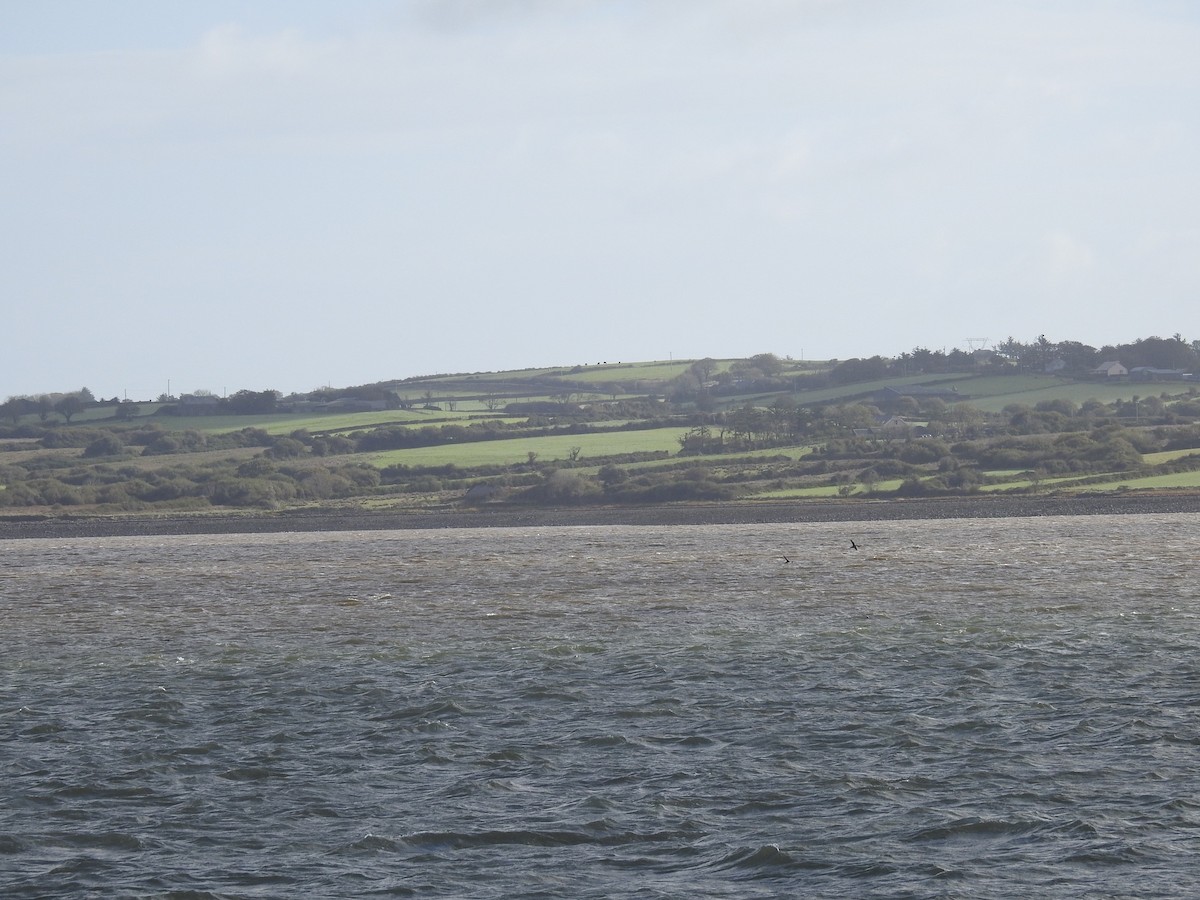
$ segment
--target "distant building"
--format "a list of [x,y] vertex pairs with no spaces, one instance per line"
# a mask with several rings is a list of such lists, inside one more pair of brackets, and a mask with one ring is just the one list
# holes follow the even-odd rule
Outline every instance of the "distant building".
[[1131,378],[1150,381],[1157,380],[1182,380],[1186,377],[1186,373],[1182,370],[1176,369],[1168,369],[1143,366],[1129,369],[1129,374]]
[[1090,374],[1094,376],[1105,377],[1121,377],[1128,376],[1129,372],[1127,368],[1117,361],[1106,361],[1091,371]]

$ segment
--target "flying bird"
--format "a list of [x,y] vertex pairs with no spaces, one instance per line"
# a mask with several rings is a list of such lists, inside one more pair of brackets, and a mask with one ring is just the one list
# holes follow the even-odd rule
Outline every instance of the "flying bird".
[[851,539],[850,544],[851,549],[854,550],[858,550],[859,548],[858,546],[853,539]]
[[785,555],[781,556],[781,557],[785,563],[786,564],[790,563],[790,559]]

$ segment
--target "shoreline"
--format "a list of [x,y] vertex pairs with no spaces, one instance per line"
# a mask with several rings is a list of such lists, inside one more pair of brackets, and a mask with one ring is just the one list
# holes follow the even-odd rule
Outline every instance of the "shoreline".
[[1109,494],[1084,496],[999,498],[921,498],[917,499],[737,502],[624,507],[469,508],[424,512],[384,512],[316,510],[202,514],[139,514],[116,516],[0,516],[0,539],[103,537],[167,535],[517,527],[724,525],[814,522],[855,522],[909,520],[1168,513],[1200,513],[1200,494],[1141,495]]

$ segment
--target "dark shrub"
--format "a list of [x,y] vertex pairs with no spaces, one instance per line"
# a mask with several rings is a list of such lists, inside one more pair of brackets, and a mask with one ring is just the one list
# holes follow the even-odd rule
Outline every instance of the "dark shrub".
[[94,440],[85,447],[82,456],[88,458],[113,456],[123,453],[124,445],[119,436],[111,432],[107,432]]

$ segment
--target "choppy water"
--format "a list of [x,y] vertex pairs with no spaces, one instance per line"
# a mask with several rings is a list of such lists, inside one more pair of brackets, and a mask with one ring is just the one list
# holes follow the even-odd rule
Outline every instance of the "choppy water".
[[1200,615],[1198,515],[863,524],[483,530],[0,541],[0,894],[6,897],[126,896],[712,897],[1186,897],[1200,892]]

